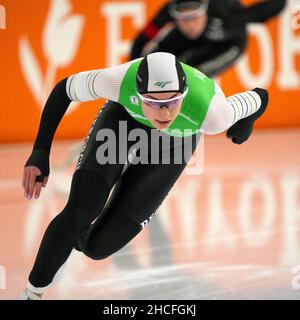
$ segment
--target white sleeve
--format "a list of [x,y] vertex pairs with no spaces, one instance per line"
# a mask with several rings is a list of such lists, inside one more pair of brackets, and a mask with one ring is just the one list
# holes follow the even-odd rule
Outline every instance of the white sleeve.
[[94,70],[87,71],[78,73],[68,77],[66,86],[66,90],[69,97],[72,101],[88,101],[103,98],[117,102],[119,98],[120,90],[121,85],[124,77],[128,69],[132,63],[139,59],[136,59],[131,61],[114,67],[102,69]]
[[231,96],[226,98],[223,92],[219,86],[215,83],[215,94],[212,99],[207,112],[206,116],[202,125],[202,130],[204,130],[204,133],[210,135],[221,133],[229,128],[240,119],[247,117],[257,111],[261,105],[261,100],[259,95],[254,91],[248,91]]

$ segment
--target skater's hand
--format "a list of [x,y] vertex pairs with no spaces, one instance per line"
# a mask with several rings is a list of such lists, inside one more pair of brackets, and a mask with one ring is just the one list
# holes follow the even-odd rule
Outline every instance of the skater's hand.
[[36,181],[37,176],[41,176],[41,171],[38,167],[34,166],[28,166],[24,168],[23,176],[22,185],[24,189],[24,196],[29,199],[30,199],[34,196],[36,200],[40,195],[42,187],[46,187],[47,182],[48,180],[48,176],[43,178],[43,182]]
[[231,139],[233,143],[237,144],[241,144],[248,140],[253,131],[253,121],[248,121],[248,119],[246,118],[240,120],[227,130],[226,136],[230,139]]
[[26,163],[24,169],[22,185],[24,189],[24,196],[30,200],[34,195],[35,200],[39,197],[42,187],[46,186],[50,172],[49,165],[49,152],[45,150],[34,149],[31,154]]

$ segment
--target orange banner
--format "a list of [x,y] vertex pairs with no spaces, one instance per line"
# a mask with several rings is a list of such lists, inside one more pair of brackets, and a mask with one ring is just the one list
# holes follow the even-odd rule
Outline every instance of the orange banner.
[[[51,90],[59,80],[71,74],[86,70],[102,68],[127,61],[132,40],[148,19],[154,15],[164,1],[147,1],[61,0],[31,0],[27,1],[7,0],[0,0],[0,40],[1,44],[0,61],[1,76],[0,80],[1,96],[1,106],[0,110],[1,124],[0,142],[29,141],[34,139],[37,131],[42,109]],[[289,5],[280,17],[267,24],[251,25],[249,29],[251,35],[247,52],[236,66],[227,71],[219,80],[222,87],[227,95],[259,86],[270,89],[270,107],[265,115],[258,123],[258,127],[300,127],[300,77],[299,73],[300,65],[300,14],[295,1],[289,1]],[[85,136],[92,121],[104,100],[71,105],[60,126],[56,138],[76,138]]]

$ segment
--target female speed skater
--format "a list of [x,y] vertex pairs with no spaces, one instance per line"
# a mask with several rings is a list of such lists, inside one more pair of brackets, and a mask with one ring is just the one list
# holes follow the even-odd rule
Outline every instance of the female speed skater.
[[254,123],[266,110],[268,103],[268,91],[258,88],[226,97],[220,87],[210,78],[196,69],[179,61],[172,53],[157,52],[114,67],[82,72],[70,76],[58,82],[50,94],[43,110],[37,135],[32,152],[25,165],[23,179],[24,196],[29,199],[38,198],[42,189],[46,185],[50,171],[49,159],[52,142],[57,128],[71,101],[88,101],[103,98],[108,99],[95,119],[83,144],[73,177],[68,200],[64,208],[49,224],[43,237],[25,289],[21,295],[21,299],[30,300],[39,299],[52,282],[60,268],[64,265],[73,249],[80,251],[91,259],[105,259],[122,248],[143,230],[153,214],[161,204],[185,168],[195,149],[202,134],[212,135],[226,131],[228,137],[235,143],[240,144],[246,141],[252,133]]

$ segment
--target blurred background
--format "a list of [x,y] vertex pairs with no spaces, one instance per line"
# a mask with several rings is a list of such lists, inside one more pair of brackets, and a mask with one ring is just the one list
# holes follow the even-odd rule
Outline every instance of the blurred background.
[[[270,91],[270,102],[268,110],[256,124],[255,131],[247,142],[241,145],[235,145],[223,135],[204,137],[204,172],[200,175],[182,175],[159,210],[141,234],[119,252],[104,261],[93,261],[76,252],[72,255],[63,280],[45,294],[45,299],[290,299],[300,299],[300,56],[300,1],[290,0],[279,16],[263,24],[251,24],[247,26],[249,36],[246,50],[234,65],[217,75],[216,79],[227,96],[256,87],[264,87]],[[0,0],[0,105],[0,180],[0,299],[15,299],[25,285],[45,228],[51,220],[65,205],[75,164],[83,141],[96,114],[104,100],[82,103],[72,103],[62,121],[56,134],[51,153],[51,173],[48,185],[38,200],[24,199],[21,184],[23,167],[31,151],[45,102],[50,92],[59,80],[77,72],[108,67],[128,61],[133,41],[166,1],[42,0]],[[241,3],[246,6],[258,2],[249,0]]]

